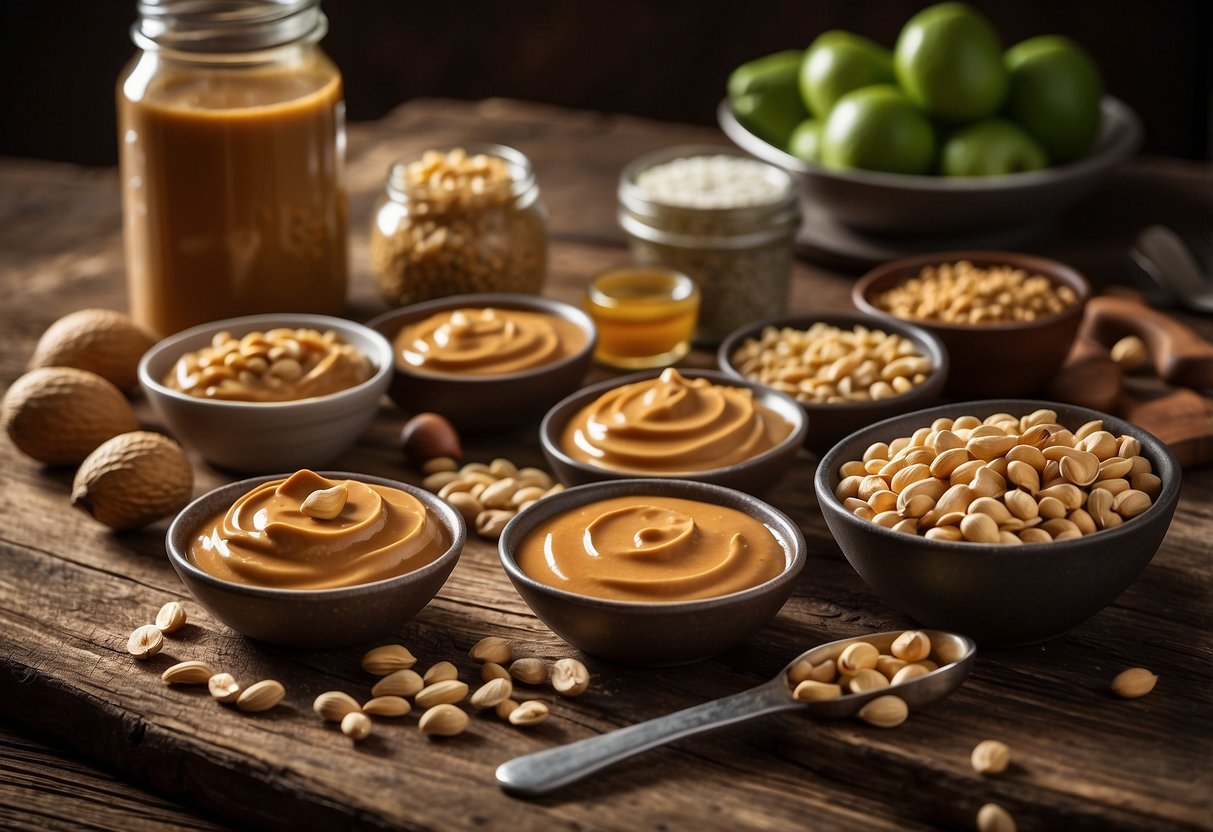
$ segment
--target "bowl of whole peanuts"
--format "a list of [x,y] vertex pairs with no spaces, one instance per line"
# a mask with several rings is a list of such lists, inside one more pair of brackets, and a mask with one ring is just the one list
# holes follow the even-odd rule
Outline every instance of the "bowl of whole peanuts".
[[852,434],[826,453],[815,475],[815,490],[827,524],[849,562],[879,596],[925,626],[964,632],[985,645],[1026,644],[1053,638],[1097,613],[1123,592],[1148,563],[1161,544],[1178,501],[1181,470],[1172,452],[1153,435],[1123,420],[1085,408],[1020,398],[946,404],[888,419]]

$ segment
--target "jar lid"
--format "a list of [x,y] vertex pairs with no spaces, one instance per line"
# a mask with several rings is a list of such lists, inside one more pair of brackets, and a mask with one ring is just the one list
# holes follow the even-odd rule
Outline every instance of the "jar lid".
[[320,9],[320,0],[140,0],[137,4],[138,19],[131,29],[132,40],[142,49],[173,51],[194,55],[229,56],[274,49],[296,43],[317,42],[327,31],[327,19]]

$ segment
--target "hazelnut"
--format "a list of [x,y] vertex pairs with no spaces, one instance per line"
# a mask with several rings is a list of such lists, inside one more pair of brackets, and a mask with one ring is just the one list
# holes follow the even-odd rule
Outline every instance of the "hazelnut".
[[405,456],[414,463],[420,465],[432,459],[446,457],[456,460],[462,459],[462,451],[458,433],[453,425],[441,415],[430,412],[424,412],[416,415],[405,424],[402,430],[402,445]]

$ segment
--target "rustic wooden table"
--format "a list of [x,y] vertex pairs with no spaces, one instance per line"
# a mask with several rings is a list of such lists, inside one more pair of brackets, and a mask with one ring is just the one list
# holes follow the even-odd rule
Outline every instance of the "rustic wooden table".
[[[740,690],[771,676],[788,658],[817,642],[910,624],[868,591],[829,538],[811,493],[814,459],[807,455],[770,497],[805,529],[812,555],[793,597],[771,626],[724,656],[690,667],[642,671],[585,659],[595,677],[589,692],[577,700],[551,699],[552,719],[530,731],[474,716],[467,736],[428,742],[407,718],[378,724],[372,738],[356,746],[310,711],[316,693],[335,688],[365,696],[370,680],[359,668],[360,648],[319,652],[270,649],[236,636],[192,602],[163,556],[163,523],[136,534],[112,535],[67,505],[71,471],[44,469],[0,442],[0,827],[40,829],[294,828],[792,828],[883,829],[972,828],[979,805],[997,801],[1016,815],[1020,829],[1193,829],[1213,827],[1213,675],[1210,603],[1213,584],[1213,470],[1188,472],[1172,529],[1148,569],[1117,602],[1060,639],[1028,648],[981,652],[969,681],[956,694],[893,731],[791,715],[769,718],[651,752],[547,799],[529,801],[506,797],[493,783],[493,769],[507,758],[599,733]],[[621,165],[644,151],[683,141],[720,140],[716,131],[505,102],[418,102],[350,132],[354,275],[351,316],[362,320],[379,309],[368,271],[366,226],[384,170],[397,155],[469,140],[493,140],[518,147],[534,161],[552,219],[551,295],[575,302],[588,275],[627,257],[614,218],[614,185]],[[0,159],[0,380],[6,385],[21,373],[37,337],[55,317],[86,306],[124,307],[117,172]],[[1127,242],[1149,221],[1207,230],[1213,217],[1211,172],[1193,163],[1144,159],[1122,169],[1036,249],[1074,263],[1100,284],[1123,277]],[[488,633],[508,637],[522,654],[553,658],[574,652],[531,616],[500,570],[493,546],[473,540],[439,598],[396,634],[424,664],[450,658],[470,677],[469,646]],[[164,687],[158,673],[173,661],[202,658],[244,680],[277,677],[288,689],[282,707],[251,717],[217,705],[202,691]],[[373,427],[338,467],[416,482],[395,447],[403,415],[385,406]],[[171,598],[185,601],[193,623],[153,661],[137,664],[124,652],[127,634]],[[846,309],[852,277],[798,264],[791,305],[796,310]],[[1016,763],[1002,777],[982,778],[968,767],[969,750],[986,737],[1008,742]],[[471,459],[505,455],[525,464],[542,464],[533,431],[474,443]],[[1107,692],[1113,674],[1138,664],[1161,674],[1156,691],[1142,700],[1120,701]],[[199,463],[197,493],[223,482],[225,476]],[[1189,320],[1209,335],[1211,322]]]

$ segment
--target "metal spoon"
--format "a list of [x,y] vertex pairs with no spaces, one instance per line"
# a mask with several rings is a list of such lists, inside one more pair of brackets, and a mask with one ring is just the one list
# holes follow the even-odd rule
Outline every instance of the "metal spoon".
[[944,698],[960,686],[970,671],[977,645],[965,636],[934,630],[923,631],[932,639],[932,654],[956,659],[936,670],[897,685],[829,700],[806,702],[795,699],[787,671],[804,659],[816,665],[828,659],[836,659],[849,644],[867,640],[886,654],[901,630],[829,642],[808,650],[789,663],[774,679],[751,689],[618,730],[556,748],[516,758],[501,764],[495,772],[499,786],[509,793],[527,797],[546,794],[633,755],[677,739],[779,711],[803,709],[815,715],[833,718],[853,716],[870,700],[890,693],[901,697],[912,710]]
[[1168,227],[1155,225],[1148,228],[1139,235],[1131,252],[1132,257],[1142,271],[1155,281],[1165,294],[1178,300],[1189,309],[1199,312],[1213,312],[1213,277],[1202,273],[1201,266],[1193,252],[1182,238]]

